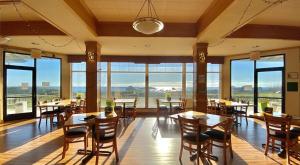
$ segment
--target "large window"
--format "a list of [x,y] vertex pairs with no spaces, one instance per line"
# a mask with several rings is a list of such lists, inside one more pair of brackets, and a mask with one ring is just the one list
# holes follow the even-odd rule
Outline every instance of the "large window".
[[142,108],[146,107],[145,106],[145,64],[125,63],[111,63],[111,89],[112,97],[115,98],[137,98],[137,107]]
[[154,100],[158,99],[165,98],[167,93],[171,95],[171,97],[177,99],[181,97],[182,97],[182,64],[180,63],[163,63],[159,64],[149,64],[149,87],[148,108],[152,108],[156,107],[156,101]]
[[100,65],[100,72],[97,72],[101,74],[101,79],[100,77],[101,85],[101,107],[105,107],[106,105],[106,100],[108,96],[107,93],[107,64],[106,62],[102,62],[97,64]]
[[74,98],[79,97],[83,99],[85,98],[86,90],[86,63],[84,62],[80,62],[82,63],[73,63],[72,66],[72,98]]
[[36,85],[37,89],[37,99],[38,101],[51,100],[55,98],[60,98],[61,94],[60,86],[61,82],[61,59],[49,58],[44,57],[40,59],[37,59],[36,63],[37,83]]
[[193,73],[194,75],[193,70],[193,63],[187,63],[186,66],[186,98],[190,100],[193,99]]
[[235,60],[231,61],[231,95],[232,99],[237,100],[247,100],[251,102],[253,105],[254,99],[254,61],[253,61],[249,59],[243,59],[241,60]]
[[207,95],[208,99],[219,99],[220,95],[220,65],[218,64],[207,64]]

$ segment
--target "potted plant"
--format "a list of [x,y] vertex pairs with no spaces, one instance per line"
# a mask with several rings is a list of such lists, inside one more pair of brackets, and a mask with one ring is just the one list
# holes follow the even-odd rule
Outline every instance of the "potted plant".
[[113,109],[113,100],[110,99],[106,100],[105,114],[106,113],[111,113]]
[[165,95],[167,100],[170,101],[171,101],[171,93],[168,93],[168,91]]
[[81,99],[81,94],[79,92],[76,96],[76,99],[79,100]]

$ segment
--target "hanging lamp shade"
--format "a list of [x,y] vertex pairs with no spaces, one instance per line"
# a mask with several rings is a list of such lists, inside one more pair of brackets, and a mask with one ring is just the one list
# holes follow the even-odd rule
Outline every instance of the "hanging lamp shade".
[[[149,35],[156,33],[160,31],[164,28],[164,24],[163,23],[158,17],[154,7],[151,1],[152,0],[145,0],[140,10],[137,15],[137,16],[132,25],[134,29],[135,30],[139,32],[144,34]],[[140,17],[140,14],[146,4],[147,4],[147,9],[148,13],[146,17]]]

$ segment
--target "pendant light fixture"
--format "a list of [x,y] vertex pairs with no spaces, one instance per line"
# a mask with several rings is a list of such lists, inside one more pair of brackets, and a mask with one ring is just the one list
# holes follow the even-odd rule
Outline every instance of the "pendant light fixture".
[[[132,25],[135,30],[139,32],[144,34],[149,35],[156,33],[160,31],[164,28],[164,26],[163,22],[159,19],[153,4],[151,0],[145,0],[142,6],[137,15],[135,20]],[[143,10],[144,6],[147,5],[147,16],[145,17],[141,17],[140,15]]]

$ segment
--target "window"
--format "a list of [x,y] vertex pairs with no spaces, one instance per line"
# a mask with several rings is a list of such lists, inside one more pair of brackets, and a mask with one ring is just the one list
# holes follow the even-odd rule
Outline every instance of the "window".
[[193,99],[193,73],[194,75],[193,70],[193,63],[187,63],[186,66],[186,98],[189,99]]
[[237,100],[247,100],[251,102],[253,105],[254,99],[254,61],[253,61],[249,59],[243,59],[241,60],[235,60],[231,61],[231,95],[232,99]]
[[97,64],[101,65],[100,66],[100,72],[99,72],[101,75],[100,81],[101,81],[101,107],[105,107],[106,105],[106,98],[108,97],[107,94],[107,62],[101,62]]
[[207,98],[210,99],[219,99],[220,97],[220,65],[218,64],[212,64],[208,63],[207,66]]
[[44,58],[37,59],[36,63],[37,83],[36,85],[37,89],[37,99],[38,101],[43,100],[41,101],[47,100],[49,101],[55,98],[60,98],[61,94],[61,90],[60,92],[61,86],[61,61],[60,59],[50,58],[42,57]]
[[82,63],[73,63],[72,66],[72,98],[74,98],[79,97],[83,99],[85,98],[86,90],[86,63],[84,62],[80,62]]
[[172,99],[173,98],[178,99],[183,96],[182,95],[182,64],[180,63],[163,63],[159,64],[149,64],[149,86],[148,107],[151,108],[155,108],[156,106],[156,99],[160,99],[165,98],[167,93],[171,94]]
[[256,66],[257,70],[259,68],[267,68],[280,67],[284,67],[284,56],[282,55],[278,55],[274,56],[271,56],[263,57],[256,61]]
[[30,67],[34,67],[34,58],[30,58],[32,57],[29,55],[19,54],[17,53],[5,52],[5,65],[22,66]]
[[137,98],[137,107],[140,108],[144,108],[145,106],[145,64],[125,63],[111,63],[111,93],[113,98]]

